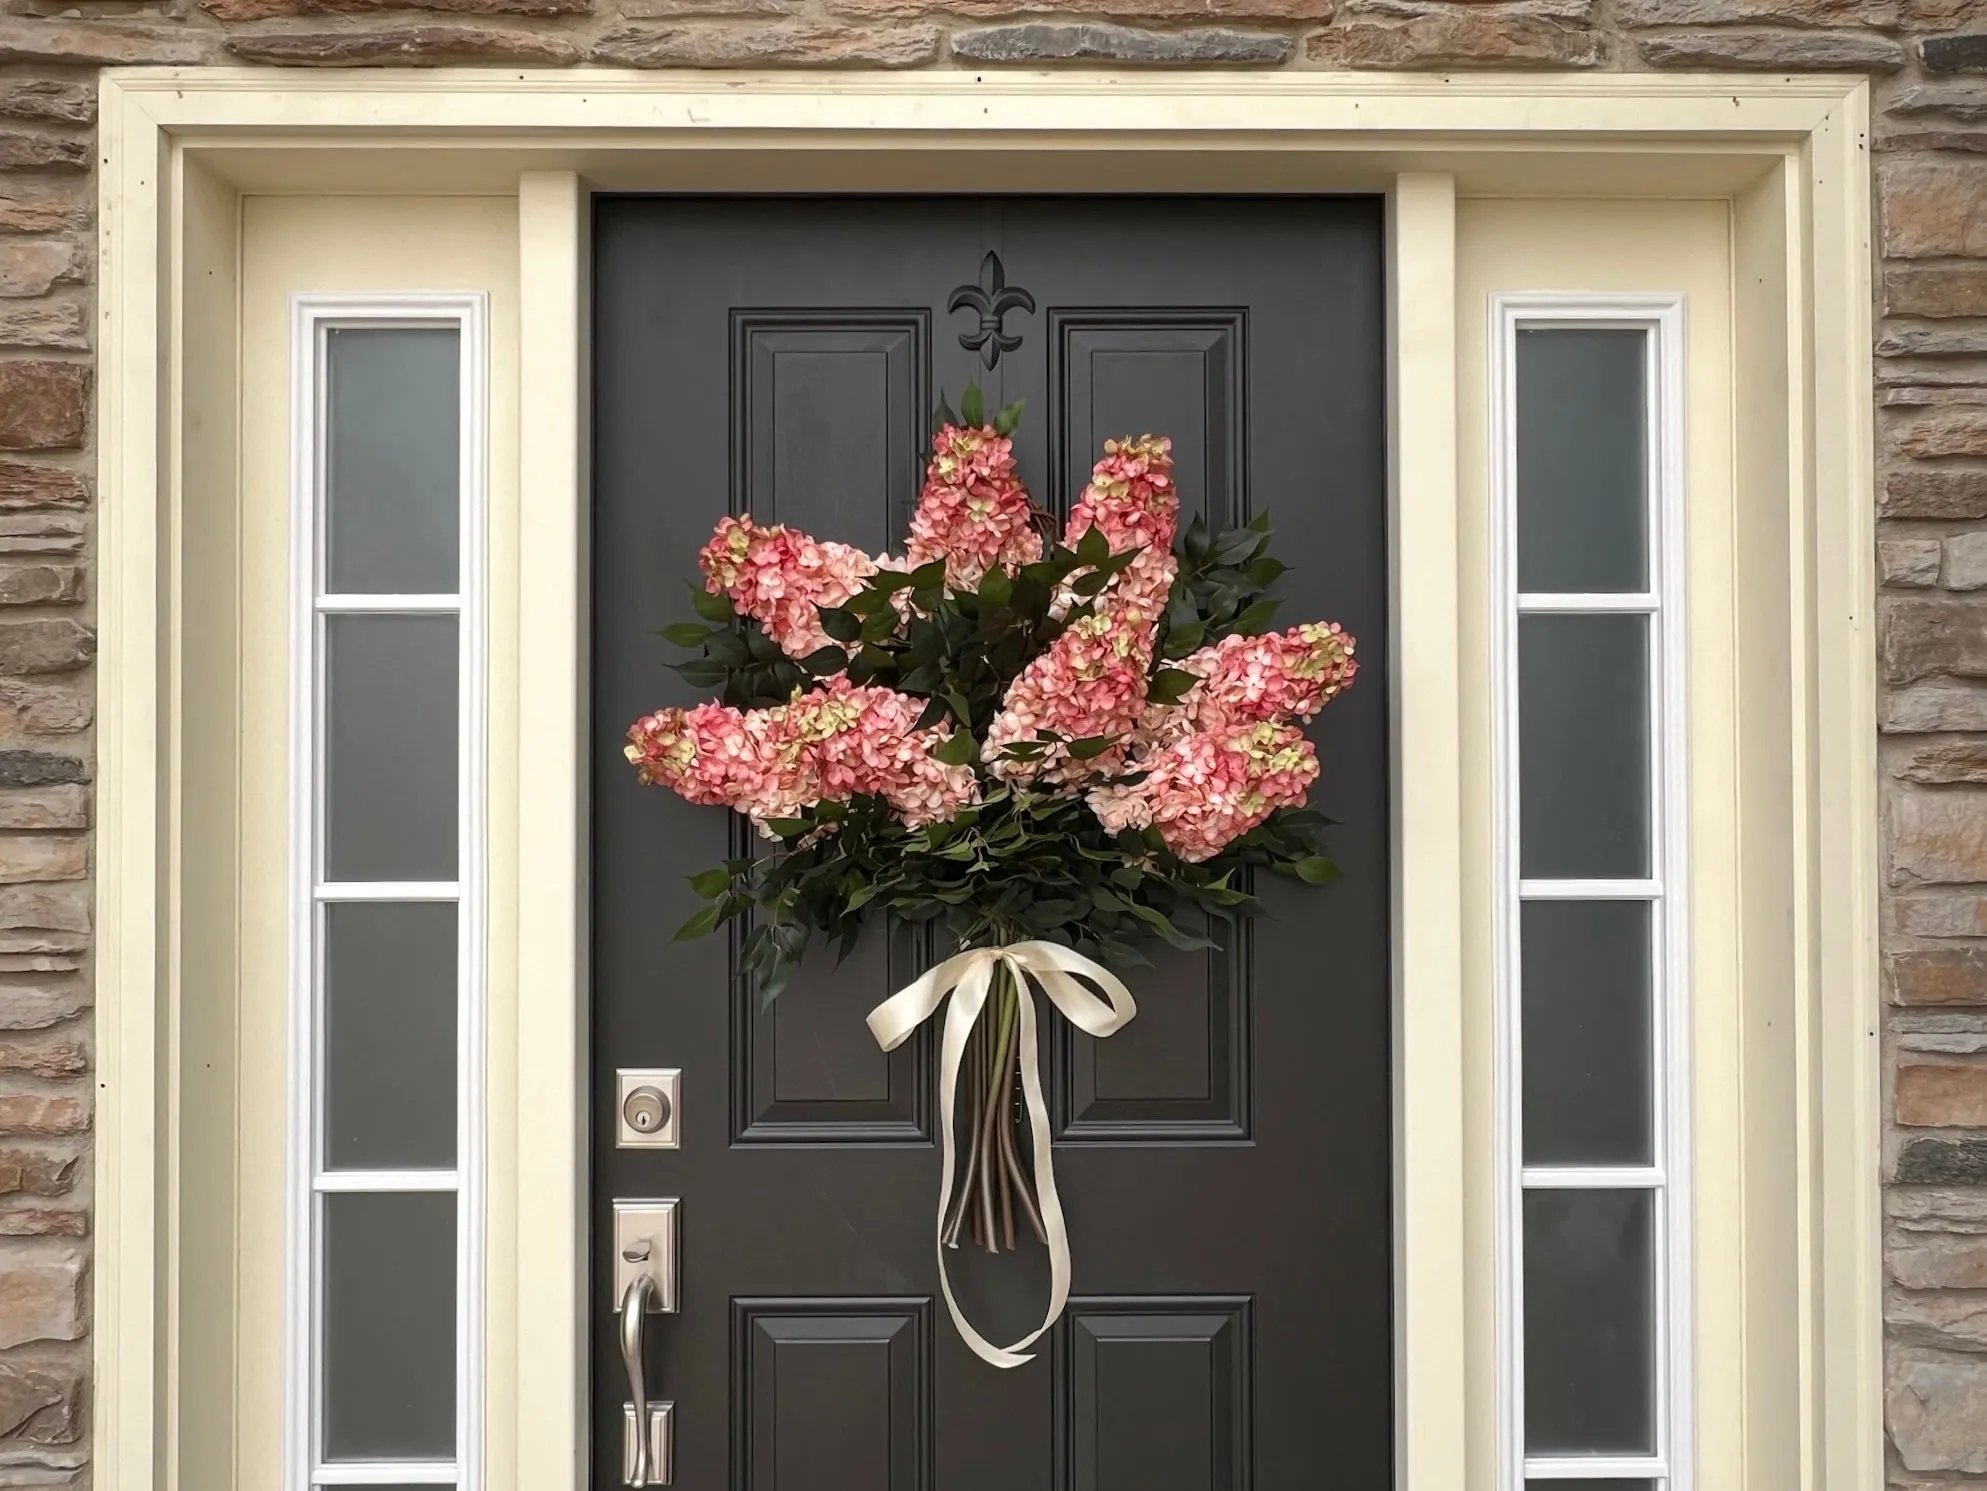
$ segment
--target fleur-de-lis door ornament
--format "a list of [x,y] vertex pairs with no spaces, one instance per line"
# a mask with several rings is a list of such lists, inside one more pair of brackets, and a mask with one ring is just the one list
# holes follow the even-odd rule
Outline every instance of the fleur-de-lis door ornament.
[[1002,354],[1021,346],[1021,335],[1006,333],[1003,324],[1004,316],[1011,311],[1036,312],[1035,298],[1024,288],[1007,285],[1004,267],[997,254],[989,250],[982,262],[978,284],[963,284],[953,291],[947,307],[952,313],[968,308],[979,313],[977,330],[959,333],[961,347],[979,352],[985,368],[991,370],[996,366]]

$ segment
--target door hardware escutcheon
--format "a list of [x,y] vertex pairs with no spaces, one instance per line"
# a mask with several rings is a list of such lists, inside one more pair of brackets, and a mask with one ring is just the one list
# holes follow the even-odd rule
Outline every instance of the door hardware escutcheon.
[[664,1068],[660,1069],[617,1069],[616,1074],[616,1148],[633,1148],[674,1149],[680,1147],[681,1069]]

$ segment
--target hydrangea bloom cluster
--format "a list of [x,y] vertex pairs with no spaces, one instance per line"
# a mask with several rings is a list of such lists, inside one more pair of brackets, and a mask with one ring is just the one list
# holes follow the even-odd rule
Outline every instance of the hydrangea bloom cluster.
[[1295,725],[1266,721],[1237,728],[1195,731],[1143,757],[1135,764],[1144,777],[1133,784],[1094,787],[1087,799],[1101,821],[1113,831],[1157,825],[1168,847],[1182,859],[1194,863],[1211,858],[1235,839],[1263,822],[1277,807],[1301,805],[1320,769],[1314,748]]
[[[917,728],[930,699],[851,681],[845,672],[775,708],[743,710],[712,704],[660,711],[634,723],[626,753],[644,783],[667,786],[693,803],[728,805],[763,825],[820,802],[879,795],[912,828],[951,818],[980,797],[981,772],[1039,792],[1081,792],[1110,830],[1157,828],[1170,850],[1191,863],[1211,858],[1280,808],[1301,803],[1320,770],[1315,752],[1292,721],[1306,721],[1354,682],[1355,642],[1337,623],[1312,623],[1267,636],[1230,635],[1172,665],[1196,679],[1176,705],[1148,702],[1161,624],[1180,565],[1172,551],[1181,521],[1169,439],[1149,436],[1109,441],[1066,525],[1065,546],[1073,551],[1094,528],[1127,563],[1008,685],[973,762],[941,762],[934,753],[952,738],[951,727]],[[943,558],[950,592],[974,592],[996,568],[1011,575],[1044,556],[1036,511],[1017,473],[1011,440],[993,426],[947,423],[938,432],[903,560],[874,559],[851,547],[745,518],[725,518],[699,556],[709,591],[724,594],[795,660],[831,645],[819,609],[844,606],[880,568],[905,571]],[[1063,618],[1084,602],[1066,557],[1052,615]],[[1112,744],[1079,760],[1069,744],[1102,737]],[[901,587],[890,596],[900,618],[912,620],[911,594]]]
[[1256,636],[1232,635],[1172,665],[1200,678],[1175,706],[1154,706],[1145,711],[1140,728],[1144,739],[1166,741],[1192,730],[1216,730],[1270,720],[1295,719],[1306,722],[1353,682],[1358,670],[1354,641],[1338,623],[1309,623],[1281,633]]
[[1006,747],[1035,739],[1046,730],[1072,741],[1101,736],[1128,736],[1144,710],[1158,614],[1134,601],[1108,595],[1111,604],[1070,624],[1047,650],[1028,663],[1007,690],[1002,709],[989,728],[982,754],[996,774],[1021,779],[1042,776],[1052,780],[1073,781],[1118,768],[1125,757],[1122,745],[1084,762],[1069,758],[1066,744],[1057,743],[1032,762],[1005,756]]
[[879,567],[877,561],[852,546],[830,541],[819,541],[783,525],[759,526],[749,516],[724,518],[698,557],[710,593],[728,595],[739,613],[758,621],[775,643],[788,654],[800,659],[830,643],[821,628],[818,607],[843,605]]
[[644,783],[669,787],[694,804],[729,806],[762,824],[816,803],[871,793],[885,798],[911,828],[950,817],[978,797],[978,781],[969,765],[946,765],[931,754],[951,736],[949,728],[916,729],[923,702],[892,690],[856,685],[841,676],[817,693],[797,695],[787,706],[744,711],[708,702],[693,709],[665,709],[634,722],[625,753]]
[[934,452],[911,525],[907,553],[909,568],[944,558],[948,585],[955,590],[974,590],[989,570],[999,566],[1011,570],[1042,558],[1043,544],[1031,499],[1016,470],[1011,441],[990,426],[963,427],[947,423],[934,436]]
[[[1180,502],[1174,480],[1170,438],[1147,436],[1106,441],[1104,457],[1094,466],[1090,482],[1072,510],[1064,538],[1072,549],[1093,526],[1106,538],[1113,554],[1136,550],[1138,556],[1113,582],[1112,591],[1116,596],[1157,613],[1163,609],[1178,569],[1172,549],[1178,531]],[[1075,602],[1073,590],[1064,596],[1065,605]]]

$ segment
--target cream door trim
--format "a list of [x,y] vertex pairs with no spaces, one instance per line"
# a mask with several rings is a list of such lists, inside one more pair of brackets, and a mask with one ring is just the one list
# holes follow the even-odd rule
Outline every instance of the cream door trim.
[[1463,866],[1456,836],[1467,619],[1457,612],[1456,197],[1709,196],[1730,200],[1744,295],[1734,312],[1741,380],[1734,465],[1747,498],[1735,538],[1747,645],[1784,680],[1738,727],[1748,779],[1795,784],[1735,805],[1747,897],[1794,907],[1793,929],[1744,928],[1742,971],[1787,1037],[1748,1066],[1747,1266],[1733,1308],[1748,1327],[1746,1487],[1860,1491],[1881,1476],[1876,1047],[1876,831],[1866,84],[1848,79],[1146,75],[686,75],[611,73],[300,73],[190,69],[106,73],[101,118],[101,666],[96,1479],[125,1491],[236,1484],[226,1317],[237,1113],[234,946],[240,909],[236,553],[241,507],[235,405],[240,197],[246,191],[496,193],[516,200],[520,274],[518,627],[510,642],[519,731],[491,770],[515,784],[512,919],[492,911],[519,992],[507,1114],[491,1114],[493,1227],[491,1292],[508,1291],[516,1326],[491,1392],[513,1392],[488,1451],[491,1487],[577,1488],[584,1460],[581,803],[579,762],[586,187],[890,189],[923,185],[1107,189],[1128,179],[1207,189],[1389,189],[1395,229],[1396,514],[1401,602],[1397,1001],[1401,1085],[1397,1161],[1399,1485],[1406,1491],[1485,1491],[1480,1329],[1466,1274],[1489,1240],[1470,1231]]

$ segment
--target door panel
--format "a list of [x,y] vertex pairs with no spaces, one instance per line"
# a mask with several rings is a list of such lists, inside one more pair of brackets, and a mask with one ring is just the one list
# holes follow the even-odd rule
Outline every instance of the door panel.
[[[621,1376],[599,1220],[615,1195],[683,1198],[683,1310],[650,1323],[650,1379],[677,1404],[677,1484],[699,1488],[1211,1491],[1389,1484],[1391,1444],[1382,215],[1374,200],[705,200],[602,199],[596,214],[594,708],[595,1484],[618,1485]],[[1261,888],[1272,914],[1207,954],[1154,953],[1152,967],[1128,969],[1140,1016],[1104,1043],[1052,1026],[1046,1045],[1058,1171],[1075,1249],[1077,1299],[1034,1363],[1004,1374],[967,1353],[944,1314],[931,1243],[938,1168],[930,1031],[884,1057],[861,1017],[943,951],[914,928],[877,926],[847,963],[809,963],[771,1010],[730,978],[736,943],[669,941],[696,904],[683,878],[748,845],[726,816],[636,786],[619,753],[629,719],[698,696],[660,666],[677,655],[653,634],[687,607],[680,585],[719,515],[738,510],[878,551],[899,546],[922,479],[930,408],[975,377],[993,404],[1027,399],[1016,457],[1038,498],[1066,511],[1108,436],[1155,431],[1173,436],[1184,503],[1219,528],[1269,510],[1287,563],[1285,620],[1340,619],[1361,638],[1361,684],[1315,723],[1326,773],[1313,798],[1333,818],[1344,881],[1321,893],[1278,882]],[[1041,1248],[951,1255],[960,1299],[993,1339],[1012,1339],[1038,1320],[1048,1280]],[[612,1149],[615,1067],[683,1067],[683,1149]],[[954,289],[988,284],[989,258],[1035,308],[950,310]]]

